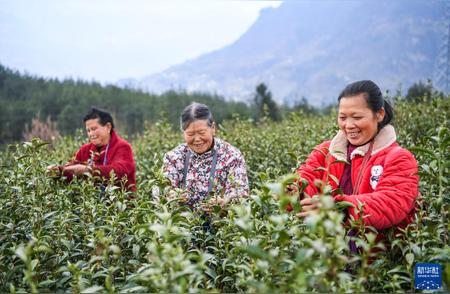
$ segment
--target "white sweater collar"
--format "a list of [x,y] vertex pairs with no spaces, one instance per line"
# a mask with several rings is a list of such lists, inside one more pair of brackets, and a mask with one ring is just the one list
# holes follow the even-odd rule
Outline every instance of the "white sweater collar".
[[[371,155],[374,155],[380,151],[386,148],[396,141],[397,138],[395,130],[393,126],[389,124],[382,128],[379,132],[375,137],[374,144]],[[332,140],[330,144],[330,152],[336,159],[346,161],[347,157],[347,151],[348,141],[343,131],[339,129],[339,131],[336,135]],[[350,157],[351,161],[356,155],[364,156],[367,152],[369,148],[369,143],[358,147],[351,153]]]

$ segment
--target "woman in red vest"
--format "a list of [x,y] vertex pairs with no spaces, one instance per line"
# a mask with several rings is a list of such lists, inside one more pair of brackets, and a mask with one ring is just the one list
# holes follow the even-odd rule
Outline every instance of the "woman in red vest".
[[92,108],[90,112],[83,118],[87,133],[90,142],[82,146],[77,152],[74,159],[62,166],[52,166],[48,168],[53,172],[57,172],[59,176],[64,176],[70,181],[75,176],[81,176],[87,173],[98,176],[104,181],[108,181],[112,171],[117,179],[117,185],[124,183],[127,190],[136,191],[135,166],[135,162],[133,157],[132,148],[130,144],[116,134],[112,117],[108,112],[96,108]]
[[[393,118],[393,109],[383,98],[379,87],[372,81],[364,80],[350,84],[339,94],[338,124],[340,129],[332,140],[324,142],[316,147],[304,164],[298,168],[297,173],[310,184],[305,189],[300,201],[303,210],[297,215],[304,217],[316,212],[320,204],[311,197],[319,193],[314,183],[316,179],[324,180],[334,188],[339,188],[343,191],[342,195],[334,195],[335,202],[346,201],[352,203],[355,207],[348,208],[348,214],[355,219],[359,219],[358,207],[363,204],[362,220],[367,226],[371,226],[379,230],[390,228],[396,226],[404,226],[413,220],[415,202],[418,192],[417,162],[413,155],[407,150],[399,146],[394,128],[390,123]],[[326,170],[333,176],[328,176]]]

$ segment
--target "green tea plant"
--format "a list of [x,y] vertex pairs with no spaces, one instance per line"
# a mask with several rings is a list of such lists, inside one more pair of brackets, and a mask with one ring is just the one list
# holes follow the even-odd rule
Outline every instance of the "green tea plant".
[[[181,190],[171,188],[161,171],[163,154],[182,142],[181,132],[173,131],[166,120],[149,126],[132,142],[137,168],[137,192],[131,197],[130,192],[112,185],[113,179],[102,194],[92,178],[76,179],[69,183],[46,176],[46,165],[67,161],[86,139],[82,131],[71,137],[60,138],[52,150],[39,140],[12,145],[0,154],[0,292],[172,292],[397,292],[414,291],[413,269],[416,262],[433,262],[441,264],[444,270],[444,292],[450,286],[449,209],[448,179],[449,175],[449,99],[438,99],[414,104],[395,99],[396,118],[395,122],[400,144],[414,152],[419,164],[420,190],[415,221],[404,229],[383,231],[387,242],[378,244],[375,239],[376,229],[364,227],[360,220],[343,225],[346,204],[332,202],[331,188],[319,182],[321,209],[317,215],[302,219],[294,216],[301,208],[295,195],[286,194],[286,187],[296,178],[291,174],[305,159],[315,146],[326,139],[331,139],[337,130],[334,114],[313,116],[294,112],[279,124],[264,119],[258,124],[237,117],[220,125],[216,134],[241,149],[247,163],[251,190],[250,196],[223,209],[216,207],[210,215],[191,208],[180,202]],[[348,243],[352,239],[360,249],[359,255],[350,252]],[[355,237],[348,236],[348,230],[358,231]],[[286,209],[289,204],[294,208],[292,213]]]

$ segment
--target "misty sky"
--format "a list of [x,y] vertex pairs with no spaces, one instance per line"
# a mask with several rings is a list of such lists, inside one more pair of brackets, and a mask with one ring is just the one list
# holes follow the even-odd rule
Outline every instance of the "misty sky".
[[114,82],[123,78],[140,78],[165,69],[170,66],[222,47],[238,39],[256,20],[261,9],[265,7],[278,7],[281,1],[185,0],[59,0],[26,1],[22,0],[0,0],[0,63],[5,66],[39,76],[65,78],[71,77],[104,82]]

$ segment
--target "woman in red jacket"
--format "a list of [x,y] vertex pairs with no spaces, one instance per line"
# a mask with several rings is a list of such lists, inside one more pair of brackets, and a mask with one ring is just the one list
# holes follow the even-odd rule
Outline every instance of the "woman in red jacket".
[[334,200],[351,202],[355,206],[348,209],[349,216],[359,219],[358,206],[363,203],[363,221],[367,226],[371,226],[379,230],[408,224],[413,219],[415,200],[418,195],[417,163],[413,155],[407,150],[398,145],[394,128],[390,123],[393,118],[393,109],[383,98],[379,87],[372,81],[365,80],[349,84],[341,93],[338,98],[339,104],[338,119],[339,131],[333,139],[318,145],[305,162],[297,171],[301,178],[307,180],[309,184],[304,191],[304,196],[300,203],[303,211],[297,215],[304,217],[318,210],[318,202],[311,198],[319,192],[313,182],[317,179],[326,181],[334,188],[339,188],[343,191],[343,195],[334,195]]
[[105,181],[109,180],[112,170],[118,181],[117,186],[124,180],[125,188],[131,191],[136,191],[135,168],[135,162],[133,157],[132,148],[130,144],[116,134],[112,117],[108,112],[96,108],[92,108],[90,112],[83,119],[90,142],[82,146],[75,155],[75,159],[62,166],[51,166],[48,170],[59,172],[59,175],[65,176],[69,181],[75,176],[81,176],[87,173],[100,177]]

